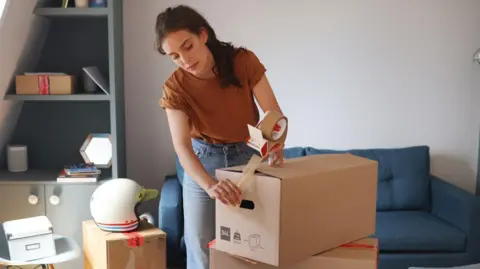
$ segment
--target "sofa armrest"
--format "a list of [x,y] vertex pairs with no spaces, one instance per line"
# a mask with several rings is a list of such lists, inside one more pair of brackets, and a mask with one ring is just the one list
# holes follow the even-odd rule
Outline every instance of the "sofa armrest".
[[437,177],[432,175],[431,177],[432,213],[444,220],[454,225],[468,235],[475,231],[474,230],[479,220],[479,204],[478,197],[460,188]]
[[167,235],[167,255],[168,259],[177,259],[181,253],[181,240],[183,236],[183,208],[182,187],[176,175],[166,176],[165,180],[162,187],[159,205],[158,223],[158,227],[164,231]]

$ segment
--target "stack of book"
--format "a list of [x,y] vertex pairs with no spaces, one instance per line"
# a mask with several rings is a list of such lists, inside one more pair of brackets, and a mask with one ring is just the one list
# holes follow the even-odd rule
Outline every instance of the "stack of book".
[[57,178],[57,182],[96,182],[102,172],[94,166],[96,165],[89,163],[81,164],[77,164],[65,166],[66,167],[62,170]]

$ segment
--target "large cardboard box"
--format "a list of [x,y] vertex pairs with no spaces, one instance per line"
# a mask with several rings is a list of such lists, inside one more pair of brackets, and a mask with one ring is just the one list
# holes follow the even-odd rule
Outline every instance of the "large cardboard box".
[[293,265],[282,267],[278,267],[245,259],[241,257],[234,256],[218,250],[213,247],[210,250],[210,269],[292,269],[378,269],[378,243],[377,239],[371,238],[366,238],[357,241],[305,259]]
[[83,237],[84,269],[116,269],[120,268],[125,269],[166,269],[166,234],[161,230],[153,226],[147,222],[142,221],[138,231],[126,233],[111,233],[100,230],[93,220],[84,221],[82,227]]
[[[316,254],[374,234],[375,228],[378,165],[376,161],[348,154],[327,154],[308,156],[285,160],[283,168],[269,167],[267,163],[262,163],[256,170],[250,187],[244,194],[244,200],[240,207],[227,206],[218,201],[216,203],[216,246],[218,250],[275,266],[286,266]],[[243,166],[215,170],[218,180],[229,179],[236,183],[241,177]]]
[[17,75],[16,78],[15,92],[19,95],[58,95],[73,94],[75,91],[75,80],[74,76],[70,75],[58,75],[54,74],[36,75],[32,75]]

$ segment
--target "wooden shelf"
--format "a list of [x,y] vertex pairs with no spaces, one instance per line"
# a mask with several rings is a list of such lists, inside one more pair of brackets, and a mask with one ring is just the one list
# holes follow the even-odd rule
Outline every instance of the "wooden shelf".
[[111,171],[107,168],[106,170],[102,169],[102,173],[96,182],[58,182],[57,177],[61,169],[57,170],[30,169],[25,172],[10,172],[7,170],[0,170],[0,184],[10,184],[14,183],[31,184],[35,183],[42,184],[97,184],[102,181],[112,179],[111,175]]
[[24,95],[8,94],[4,96],[4,100],[27,101],[110,101],[112,95],[98,94],[83,94],[61,95]]
[[108,8],[54,8],[46,7],[44,8],[34,8],[34,14],[36,15],[50,17],[104,17],[108,16]]

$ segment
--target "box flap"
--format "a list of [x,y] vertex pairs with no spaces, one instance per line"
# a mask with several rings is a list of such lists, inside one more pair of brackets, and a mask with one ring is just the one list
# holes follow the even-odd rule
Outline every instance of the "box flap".
[[40,235],[53,233],[53,229],[51,224],[49,220],[46,216],[37,216],[35,217],[26,218],[15,220],[7,221],[3,223],[3,227],[7,240],[13,240],[28,237]]
[[[375,164],[376,161],[361,157],[355,156],[346,152],[345,154],[321,154],[298,157],[284,160],[284,167],[270,167],[266,161],[262,163],[257,167],[256,172],[282,179],[292,178],[304,175],[320,174],[342,169]],[[242,172],[246,165],[225,168],[219,170],[238,172]]]

